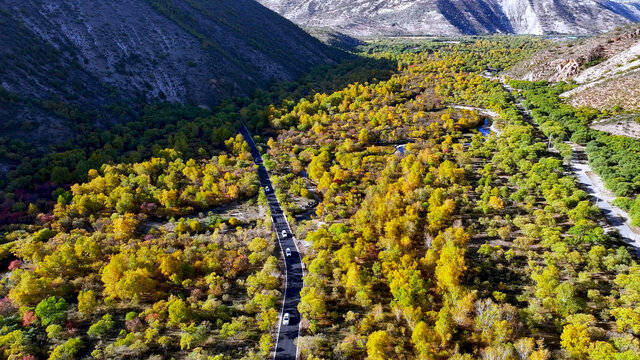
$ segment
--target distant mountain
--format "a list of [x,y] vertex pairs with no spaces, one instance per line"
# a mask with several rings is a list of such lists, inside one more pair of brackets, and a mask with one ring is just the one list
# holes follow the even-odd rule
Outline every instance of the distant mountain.
[[60,139],[68,130],[67,121],[82,111],[112,108],[118,103],[136,101],[148,102],[159,101],[184,102],[207,105],[224,97],[249,94],[252,90],[272,80],[290,80],[313,66],[333,62],[342,56],[338,51],[328,47],[306,33],[294,24],[252,0],[105,0],[95,1],[73,0],[3,0],[0,6],[0,135],[38,136],[40,141]]
[[261,3],[300,25],[327,28],[354,36],[391,35],[474,35],[492,33],[540,34],[592,34],[611,30],[617,26],[640,21],[640,0],[465,0],[257,0]]
[[608,109],[618,106],[630,110],[640,110],[640,34],[640,25],[629,25],[611,32],[590,38],[558,43],[540,52],[516,65],[503,74],[512,78],[534,81],[542,80],[555,81],[575,81],[579,86],[563,95],[575,106],[587,106],[604,109]]

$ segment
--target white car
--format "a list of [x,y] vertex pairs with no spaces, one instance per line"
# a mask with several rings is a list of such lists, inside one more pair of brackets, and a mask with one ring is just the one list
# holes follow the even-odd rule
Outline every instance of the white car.
[[286,248],[285,253],[287,257],[290,257],[291,255],[291,250],[290,248]]
[[270,187],[269,186],[265,186],[265,192],[269,192],[270,191]]
[[285,238],[287,237],[287,231],[286,230],[282,230],[282,237],[286,237]]
[[290,317],[289,313],[285,313],[283,317],[283,325],[289,325]]

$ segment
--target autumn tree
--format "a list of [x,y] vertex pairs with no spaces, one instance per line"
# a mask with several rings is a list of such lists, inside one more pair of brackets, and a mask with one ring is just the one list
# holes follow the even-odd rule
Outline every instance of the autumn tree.
[[566,324],[561,335],[561,344],[563,348],[567,350],[572,357],[578,359],[584,359],[588,352],[589,345],[592,341],[586,324]]
[[367,359],[372,360],[387,360],[392,344],[392,339],[386,331],[379,330],[372,333],[368,336],[366,347],[367,349]]

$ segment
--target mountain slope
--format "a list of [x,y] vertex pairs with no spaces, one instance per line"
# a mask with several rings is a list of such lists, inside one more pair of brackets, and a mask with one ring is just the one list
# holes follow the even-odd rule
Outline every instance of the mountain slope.
[[125,102],[163,100],[207,105],[223,97],[246,94],[272,80],[289,80],[313,66],[334,61],[342,56],[310,36],[292,23],[251,0],[114,0],[92,1],[70,0],[8,0],[0,3],[0,49],[3,55],[0,59],[0,114],[5,119],[0,128],[31,134],[35,132],[46,136],[53,127],[56,138],[67,126],[64,120],[83,121],[82,116],[73,117],[70,113]]
[[498,33],[537,34],[557,33],[570,34],[590,34],[610,30],[619,25],[640,21],[640,1],[632,0],[623,1],[601,0],[590,1],[574,0],[355,0],[257,0],[261,3],[297,23],[304,26],[326,27],[352,35],[360,36],[383,35],[448,35]]
[[557,44],[536,54],[531,58],[516,65],[504,74],[513,78],[534,81],[542,80],[555,81],[574,81],[580,86],[564,94],[574,106],[589,106],[602,109],[618,106],[627,109],[640,109],[640,104],[637,100],[640,95],[640,25],[631,25],[619,30],[582,40]]

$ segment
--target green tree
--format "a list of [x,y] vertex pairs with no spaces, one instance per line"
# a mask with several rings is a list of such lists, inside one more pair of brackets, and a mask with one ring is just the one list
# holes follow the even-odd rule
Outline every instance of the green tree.
[[52,340],[57,340],[60,336],[62,333],[63,329],[61,325],[55,324],[53,324],[46,327],[47,337]]
[[588,352],[589,360],[611,360],[622,359],[625,357],[619,356],[615,356],[618,355],[613,345],[603,341],[596,341],[590,344]]
[[555,301],[557,309],[561,313],[563,317],[567,317],[568,315],[573,314],[581,310],[583,306],[584,301],[577,296],[576,290],[574,285],[568,282],[562,282],[555,290]]
[[55,348],[51,353],[49,360],[74,360],[80,351],[83,344],[82,340],[79,338],[73,338],[68,340],[63,344]]
[[89,328],[87,334],[93,337],[101,337],[107,334],[107,332],[111,330],[115,326],[115,322],[112,320],[112,316],[109,314],[105,314],[102,319],[98,321]]
[[207,333],[207,328],[205,324],[203,324],[196,326],[192,322],[189,326],[185,327],[181,333],[180,342],[180,347],[182,350],[187,349],[191,349],[192,347],[201,346],[206,340],[208,338]]
[[183,300],[179,298],[173,298],[169,300],[168,304],[169,322],[174,325],[180,325],[189,322],[192,316],[192,312],[190,308],[187,303]]
[[50,324],[60,324],[65,321],[67,316],[66,312],[69,308],[68,303],[63,299],[59,299],[53,296],[41,301],[36,307],[35,312],[38,317],[43,325],[46,326]]
[[135,211],[136,209],[135,200],[133,195],[127,192],[125,192],[125,193],[121,195],[116,204],[116,210],[117,210],[119,214],[123,215],[126,213],[130,213]]
[[57,184],[63,185],[68,183],[71,179],[71,175],[69,169],[66,167],[55,166],[51,171],[51,173],[50,180]]

